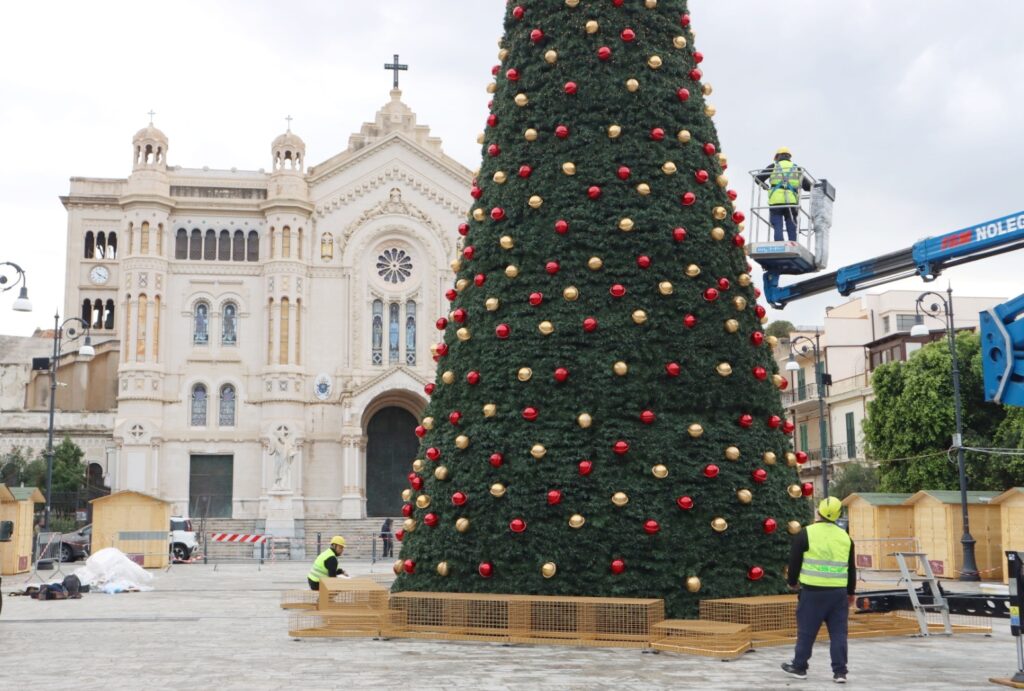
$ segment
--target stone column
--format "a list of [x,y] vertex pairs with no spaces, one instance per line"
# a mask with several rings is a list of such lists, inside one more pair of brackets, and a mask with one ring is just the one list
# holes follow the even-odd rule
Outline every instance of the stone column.
[[343,519],[360,519],[366,517],[365,500],[365,468],[366,438],[360,433],[345,434],[342,438],[343,453],[342,458],[342,489],[341,514]]

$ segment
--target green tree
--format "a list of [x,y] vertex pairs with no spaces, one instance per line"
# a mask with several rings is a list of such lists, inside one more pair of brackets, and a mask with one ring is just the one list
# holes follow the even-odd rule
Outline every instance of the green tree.
[[33,486],[42,487],[45,482],[45,473],[46,469],[45,460],[39,457],[32,459],[25,449],[17,447],[0,457],[0,483],[10,486]]
[[775,320],[768,325],[765,332],[768,336],[773,336],[777,338],[788,338],[791,333],[796,330],[796,327],[790,322],[786,320]]
[[503,50],[470,218],[447,319],[440,319],[437,378],[423,424],[421,455],[412,466],[397,590],[662,597],[671,616],[695,615],[699,598],[783,592],[789,523],[810,518],[788,455],[776,371],[739,233],[744,217],[733,209],[717,137],[684,0],[664,0],[655,6],[548,2],[507,5]]
[[[85,488],[87,465],[82,461],[85,452],[66,436],[61,443],[54,448],[52,491],[57,492],[73,492]],[[45,486],[45,474],[42,483],[38,486]]]
[[[875,370],[872,379],[875,399],[868,404],[868,415],[863,426],[871,455],[880,461],[881,489],[893,492],[913,492],[922,489],[958,489],[959,485],[955,454],[948,452],[955,427],[951,359],[947,341],[941,340],[927,345],[905,362],[888,363]],[[964,438],[965,447],[991,447],[1007,416],[1004,407],[984,402],[979,335],[962,331],[956,339],[960,369]],[[1024,475],[1015,470],[1018,465],[1012,459],[967,451],[966,461],[969,488],[983,490],[1003,489],[1009,483],[1024,481]],[[1011,435],[1011,428],[1007,426],[1005,434]]]
[[849,463],[839,467],[842,470],[837,470],[835,478],[830,481],[830,494],[841,499],[853,493],[877,492],[879,487],[879,476],[877,467],[861,463]]

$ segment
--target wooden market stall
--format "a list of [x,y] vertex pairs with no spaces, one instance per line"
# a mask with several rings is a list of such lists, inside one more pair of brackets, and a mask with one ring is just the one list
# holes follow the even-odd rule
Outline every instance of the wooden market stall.
[[162,568],[167,566],[169,561],[169,534],[171,507],[169,502],[143,493],[132,491],[122,491],[92,500],[93,510],[92,552],[109,547],[114,547],[124,552],[127,556],[146,568]]
[[[963,534],[960,491],[951,490],[921,490],[907,499],[906,504],[913,507],[915,536],[919,539],[921,551],[927,554],[935,576],[947,578],[958,578],[962,567],[962,550],[960,541]],[[998,492],[971,491],[967,493],[968,514],[971,534],[975,541],[976,564],[983,580],[997,580],[1001,577],[1002,549],[1002,535],[1000,507],[991,502],[998,496]]]
[[45,503],[45,498],[36,487],[7,487],[0,484],[0,521],[11,521],[13,525],[12,539],[8,542],[0,542],[0,575],[12,575],[30,571],[33,553],[33,519],[36,504]]
[[[1002,548],[1003,552],[1012,550],[1017,551],[1024,551],[1024,487],[1016,487],[1010,489],[993,499],[992,503],[999,506],[1001,514],[1002,536]],[[1004,555],[1001,555],[1003,580],[1007,584],[1009,580],[1008,565]]]
[[843,505],[848,509],[849,533],[855,544],[857,567],[866,569],[893,570],[898,568],[895,557],[889,555],[898,551],[916,551],[913,525],[914,509],[904,503],[911,495],[907,493],[852,493],[843,500]]

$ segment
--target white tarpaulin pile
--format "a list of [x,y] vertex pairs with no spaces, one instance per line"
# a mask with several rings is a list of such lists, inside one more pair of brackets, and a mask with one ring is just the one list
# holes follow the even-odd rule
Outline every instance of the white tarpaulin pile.
[[92,591],[111,593],[131,591],[148,591],[153,589],[150,584],[155,577],[130,559],[122,552],[115,548],[104,548],[90,556],[83,567],[74,571],[83,585],[88,585]]

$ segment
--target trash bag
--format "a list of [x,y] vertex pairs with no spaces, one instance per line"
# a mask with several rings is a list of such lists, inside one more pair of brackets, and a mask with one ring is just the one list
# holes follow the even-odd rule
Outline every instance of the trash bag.
[[84,566],[74,572],[81,584],[102,592],[111,593],[130,591],[146,591],[154,589],[149,584],[155,579],[153,575],[131,560],[122,552],[115,548],[105,548],[89,556]]

